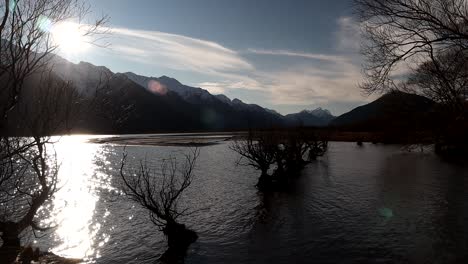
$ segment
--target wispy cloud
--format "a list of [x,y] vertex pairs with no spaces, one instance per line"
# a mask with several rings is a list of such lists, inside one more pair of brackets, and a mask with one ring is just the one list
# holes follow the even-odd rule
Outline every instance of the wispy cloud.
[[198,86],[202,87],[207,90],[212,94],[216,95],[217,94],[222,94],[226,92],[227,88],[229,88],[229,85],[225,83],[217,82],[201,82],[203,83],[199,83]]
[[311,105],[324,104],[331,101],[340,101],[344,102],[349,101],[355,102],[364,100],[357,85],[361,79],[360,67],[350,62],[342,62],[329,65],[298,65],[285,70],[275,71],[263,71],[257,70],[253,77],[243,76],[229,76],[230,78],[221,82],[207,82],[196,84],[214,94],[224,93],[226,90],[235,89],[259,90],[264,93],[270,104],[277,105]]
[[[359,25],[352,19],[348,17],[343,17],[336,20],[337,29],[334,33],[335,40],[332,45],[335,51],[328,54],[302,52],[283,49],[273,50],[269,49],[251,48],[246,51],[236,51],[215,42],[175,34],[171,34],[157,31],[137,30],[124,28],[112,28],[112,55],[145,65],[201,74],[200,76],[211,76],[206,81],[191,84],[204,88],[215,94],[224,93],[235,89],[250,90],[264,94],[270,105],[316,105],[334,101],[353,102],[365,100],[357,86],[361,79],[360,64],[358,57],[358,51],[360,39],[359,32]],[[256,65],[254,59],[247,59],[246,54],[253,54],[276,57],[283,56],[307,59],[305,60],[289,61],[285,67],[273,69]],[[197,79],[205,80],[205,77]],[[247,98],[240,98],[248,101]],[[264,102],[255,102],[261,104]]]
[[271,103],[276,104],[305,105],[311,105],[324,104],[330,101],[359,101],[363,99],[357,85],[361,77],[360,71],[358,67],[350,63],[343,63],[341,64],[336,64],[326,68],[323,68],[311,65],[306,67],[294,68],[289,70],[276,73],[269,73],[272,82],[268,87]]
[[323,54],[307,53],[299,52],[284,50],[275,50],[253,49],[248,49],[249,54],[250,53],[264,55],[284,56],[299,57],[305,58],[308,59],[321,60],[333,62],[344,62],[349,61],[349,58],[341,56],[329,55]]
[[[353,102],[374,99],[372,98],[364,98],[358,85],[362,79],[361,68],[361,61],[359,56],[360,40],[360,24],[350,17],[341,17],[336,20],[337,30],[333,33],[335,41],[332,45],[338,55],[332,54],[311,53],[283,50],[248,49],[250,53],[273,56],[285,56],[306,58],[312,61],[307,64],[290,65],[284,70],[259,73],[263,80],[268,80],[268,83],[263,82],[272,104],[306,105],[319,104],[325,104],[332,101]],[[317,62],[316,60],[324,61],[328,63]]]
[[233,72],[245,70],[252,70],[254,67],[236,52],[217,43],[184,36],[156,31],[135,30],[124,28],[112,28],[112,42],[116,43],[111,47],[113,51],[118,53],[128,59],[142,63],[152,64],[156,63],[172,69],[194,71],[206,74],[215,74],[221,72]]

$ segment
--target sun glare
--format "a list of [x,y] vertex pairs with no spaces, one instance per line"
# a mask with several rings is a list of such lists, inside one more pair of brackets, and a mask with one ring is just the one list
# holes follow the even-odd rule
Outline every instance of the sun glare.
[[55,43],[58,47],[60,51],[69,54],[73,53],[77,53],[85,51],[89,46],[83,31],[78,24],[71,22],[65,22],[53,26],[51,30],[52,35]]

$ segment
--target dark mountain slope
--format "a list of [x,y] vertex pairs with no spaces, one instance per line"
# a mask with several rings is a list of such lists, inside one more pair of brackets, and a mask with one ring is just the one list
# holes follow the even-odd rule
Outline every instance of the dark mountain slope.
[[[206,131],[243,130],[251,128],[264,128],[301,125],[310,126],[322,126],[328,123],[329,115],[321,115],[329,111],[305,111],[285,117],[274,111],[255,104],[247,104],[238,99],[231,100],[224,95],[213,95],[205,89],[187,86],[172,78],[164,76],[158,78],[141,76],[131,73],[114,73],[104,66],[96,66],[87,62],[73,63],[54,55],[51,59],[53,63],[53,70],[51,78],[58,86],[66,86],[69,94],[73,94],[80,97],[72,104],[81,110],[70,117],[69,124],[60,127],[57,132],[118,134],[125,133],[144,133],[178,131]],[[38,87],[38,83],[42,83],[39,76],[34,76],[27,81],[22,96],[22,105],[37,112],[44,108],[38,100],[38,95],[48,95],[44,92],[45,87]],[[23,133],[28,129],[20,121],[25,114],[18,113],[9,119],[8,130],[15,134]],[[65,110],[70,102],[60,98],[57,102]]]
[[246,104],[238,99],[231,100],[222,94],[216,96],[201,88],[192,87],[182,84],[175,79],[165,76],[157,78],[153,77],[147,77],[128,72],[124,74],[143,88],[150,91],[155,82],[169,91],[176,93],[187,102],[198,107],[199,113],[199,119],[203,124],[203,129],[213,130],[258,128],[263,127],[280,126],[284,124],[283,116],[254,104]]
[[100,96],[99,100],[104,102],[105,108],[101,111],[104,113],[110,113],[109,120],[112,120],[111,126],[114,133],[139,133],[163,131],[186,131],[192,129],[202,129],[201,124],[197,118],[199,113],[198,109],[192,105],[187,103],[176,94],[170,92],[164,95],[156,94],[144,89],[132,81],[122,74],[115,74],[110,80],[108,86],[111,89],[105,94]]
[[422,96],[395,91],[384,95],[378,99],[368,104],[356,108],[334,119],[330,125],[336,127],[345,127],[358,130],[381,130],[390,127],[394,129],[399,128],[406,129],[424,126],[428,122],[427,118],[434,105],[433,101]]

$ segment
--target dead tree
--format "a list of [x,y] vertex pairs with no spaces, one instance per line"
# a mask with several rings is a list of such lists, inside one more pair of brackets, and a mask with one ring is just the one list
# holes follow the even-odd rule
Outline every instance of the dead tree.
[[301,128],[287,131],[283,131],[278,134],[279,139],[278,140],[279,146],[276,151],[277,167],[276,173],[280,176],[289,176],[298,175],[303,168],[309,163],[317,159],[317,157],[322,156],[326,153],[328,146],[328,141],[324,135],[319,136],[317,132],[313,131],[306,131]]
[[[439,103],[433,115],[436,120],[433,128],[435,144],[450,145],[455,144],[468,152],[468,143],[465,137],[457,134],[465,134],[468,121],[467,105],[468,83],[467,53],[468,47],[468,6],[465,0],[355,0],[356,6],[364,36],[362,52],[365,56],[364,72],[366,79],[362,86],[364,90],[370,93],[398,90],[408,91],[426,96]],[[442,127],[449,127],[449,129],[439,129]]]
[[253,167],[261,171],[261,175],[256,186],[260,190],[264,191],[281,189],[287,186],[293,176],[297,176],[307,163],[312,162],[316,157],[324,155],[327,149],[328,142],[324,137],[320,137],[311,131],[304,131],[300,129],[295,130],[273,131],[250,131],[246,138],[240,138],[234,141],[230,147],[234,151],[241,155],[237,163],[239,164]]
[[[82,33],[92,38],[105,34],[108,30],[102,26],[108,18],[103,17],[91,22],[84,20],[89,11],[87,4],[81,0],[0,0],[0,129],[2,133],[0,137],[0,237],[2,241],[0,256],[2,263],[10,263],[16,259],[20,244],[20,235],[30,228],[34,231],[45,230],[39,224],[42,216],[41,212],[56,190],[57,174],[58,167],[55,161],[55,156],[51,149],[50,135],[57,131],[59,127],[64,128],[68,127],[67,121],[71,114],[69,110],[75,106],[74,102],[66,100],[75,98],[67,82],[57,83],[50,78],[50,63],[57,45],[52,39],[50,28],[59,23],[70,20],[74,20],[83,25]],[[33,89],[42,93],[25,95],[24,87],[27,82],[32,80],[36,75],[41,77],[32,84]],[[19,125],[21,120],[22,132],[29,137],[18,137],[18,134],[13,134],[11,128]]]
[[40,136],[26,139],[14,139],[16,144],[29,146],[24,150],[13,155],[9,154],[9,160],[6,164],[2,164],[3,168],[1,177],[3,181],[0,187],[0,200],[2,203],[2,208],[0,214],[0,237],[3,241],[3,245],[0,249],[0,258],[10,264],[16,257],[20,248],[20,235],[30,227],[34,232],[39,231],[45,231],[48,227],[41,227],[37,216],[40,208],[46,204],[57,190],[56,182],[57,184],[58,164],[50,162],[55,159],[48,149],[50,145],[49,139]]
[[329,138],[326,132],[313,132],[303,133],[305,132],[301,133],[301,134],[303,138],[304,144],[306,146],[306,150],[304,154],[306,155],[309,162],[314,160],[318,157],[324,156],[328,149],[328,142]]
[[416,68],[420,65],[430,63],[438,73],[437,81],[444,85],[444,89],[455,91],[452,80],[448,76],[443,69],[440,55],[450,51],[465,51],[468,47],[468,7],[465,0],[355,0],[356,6],[364,36],[363,47],[362,51],[366,58],[364,70],[367,80],[363,87],[366,91],[371,92],[385,91],[389,89],[400,89],[395,80],[401,79],[401,75],[395,74],[395,70],[401,70],[402,63],[408,62],[412,64],[409,70]]
[[277,138],[273,137],[273,133],[249,131],[248,135],[246,138],[234,140],[230,147],[230,148],[241,156],[237,163],[250,166],[261,171],[260,177],[256,186],[261,189],[269,185],[271,176],[268,173],[271,167],[276,161],[276,150],[278,146]]
[[[89,11],[88,5],[83,0],[21,0],[17,1],[3,0],[0,3],[0,80],[2,84],[0,92],[1,105],[0,112],[1,120],[5,119],[10,111],[14,108],[18,100],[25,81],[32,74],[46,70],[54,52],[58,48],[50,33],[50,28],[58,23],[69,20],[75,20],[81,23],[87,23],[83,27],[83,35],[89,36],[95,39],[107,33],[107,29],[102,27],[107,20],[107,17],[102,17],[92,22],[84,20]],[[0,128],[3,123],[1,121]]]
[[120,172],[122,183],[122,191],[129,199],[136,203],[149,212],[151,222],[159,228],[167,238],[168,248],[162,257],[163,260],[172,263],[178,263],[184,259],[187,249],[198,237],[196,233],[177,221],[180,216],[187,215],[188,209],[181,209],[179,206],[179,201],[183,193],[192,183],[196,161],[199,155],[199,149],[194,149],[190,154],[184,156],[184,164],[180,167],[176,158],[170,158],[162,161],[161,169],[157,173],[148,165],[147,161],[141,161],[138,168],[130,171],[126,169],[127,154],[125,152],[120,168]]
[[9,131],[24,135],[12,137],[6,136],[0,137],[0,202],[2,206],[0,210],[0,237],[3,243],[0,249],[0,257],[6,263],[10,263],[15,260],[21,245],[20,237],[28,230],[32,230],[34,234],[48,230],[50,226],[41,226],[40,222],[50,210],[50,201],[57,189],[58,166],[51,136],[59,131],[63,131],[72,125],[75,116],[80,112],[79,105],[81,98],[69,83],[54,78],[49,74],[41,74],[39,81],[33,89],[23,89],[16,105],[9,113],[9,123],[20,130]]

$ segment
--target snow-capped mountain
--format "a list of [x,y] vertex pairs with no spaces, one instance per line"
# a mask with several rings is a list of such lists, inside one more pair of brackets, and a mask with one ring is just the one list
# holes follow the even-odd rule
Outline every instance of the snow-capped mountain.
[[328,119],[330,120],[334,118],[334,117],[329,110],[319,107],[313,110],[305,110],[303,111],[307,113],[323,119]]
[[327,110],[319,107],[313,110],[304,110],[298,113],[286,115],[285,117],[287,124],[292,126],[296,125],[311,126],[327,126],[335,117]]

